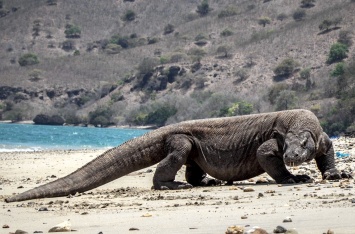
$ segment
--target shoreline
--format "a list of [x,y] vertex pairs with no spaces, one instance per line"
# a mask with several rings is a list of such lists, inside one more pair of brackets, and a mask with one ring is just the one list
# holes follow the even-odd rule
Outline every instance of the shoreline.
[[[68,126],[77,127],[96,128],[108,128],[127,129],[134,129],[151,130],[159,128],[153,125],[140,126],[124,125],[112,125],[105,127],[97,127],[93,125],[86,125],[82,124],[78,125],[68,124],[65,124],[61,125],[47,125],[48,126]],[[10,120],[0,120],[0,124],[20,124],[37,125],[31,120],[25,120],[23,121],[13,122]],[[43,125],[43,126],[47,126],[45,125]]]

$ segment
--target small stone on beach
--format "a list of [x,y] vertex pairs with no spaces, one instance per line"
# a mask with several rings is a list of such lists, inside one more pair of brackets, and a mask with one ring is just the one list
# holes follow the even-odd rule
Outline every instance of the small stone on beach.
[[273,233],[284,233],[288,230],[282,226],[278,226],[274,229]]
[[287,222],[292,222],[292,219],[290,217],[286,217],[283,221],[284,223]]
[[240,226],[232,226],[228,227],[225,233],[226,234],[243,234],[244,232],[244,227]]
[[37,210],[40,211],[48,211],[48,208],[46,207],[41,207]]
[[254,192],[255,190],[251,187],[246,187],[242,190],[245,192]]

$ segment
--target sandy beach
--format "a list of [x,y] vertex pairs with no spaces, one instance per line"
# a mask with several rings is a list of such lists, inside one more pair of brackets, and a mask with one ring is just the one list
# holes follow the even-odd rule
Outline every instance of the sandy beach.
[[[9,233],[21,230],[31,233],[48,233],[49,229],[62,222],[69,220],[72,229],[79,233],[107,234],[118,233],[225,233],[229,226],[238,225],[251,232],[257,226],[272,234],[277,226],[281,226],[293,233],[326,233],[330,230],[337,234],[344,233],[355,233],[355,184],[353,179],[323,182],[314,162],[290,169],[294,173],[305,173],[316,179],[314,183],[283,186],[270,182],[271,178],[265,174],[247,181],[236,182],[231,186],[226,185],[211,187],[202,187],[185,190],[169,191],[156,191],[151,189],[155,166],[135,172],[88,192],[69,197],[50,198],[11,203],[5,203],[4,198],[16,193],[22,192],[66,175],[98,156],[104,150],[81,150],[79,151],[57,151],[0,153],[0,233]],[[334,142],[335,151],[351,155],[337,160],[337,168],[355,172],[355,140],[342,138]],[[177,180],[184,181],[184,167],[177,174]]]

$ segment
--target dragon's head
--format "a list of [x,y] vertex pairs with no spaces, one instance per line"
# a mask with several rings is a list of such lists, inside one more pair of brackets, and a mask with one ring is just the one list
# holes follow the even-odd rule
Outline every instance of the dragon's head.
[[284,143],[283,157],[284,163],[288,166],[297,166],[303,163],[304,162],[312,160],[314,156],[314,154],[316,150],[316,144],[310,132],[308,131],[304,131],[302,132],[296,133],[292,132],[288,132],[286,135]]

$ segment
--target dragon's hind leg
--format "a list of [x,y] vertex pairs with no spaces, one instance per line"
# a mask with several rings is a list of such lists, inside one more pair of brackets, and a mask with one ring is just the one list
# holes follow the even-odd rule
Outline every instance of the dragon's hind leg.
[[178,170],[185,164],[190,153],[192,148],[192,144],[188,137],[184,135],[180,134],[178,135],[174,135],[168,138],[166,142],[166,147],[168,154],[158,165],[155,173],[153,179],[153,184],[154,189],[185,189],[193,187],[191,184],[182,182],[175,181],[175,177]]
[[186,171],[185,175],[187,182],[194,186],[210,186],[214,185],[221,184],[221,180],[220,182],[219,180],[207,177],[207,175],[197,164],[197,163],[190,159],[189,158],[186,164]]

